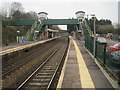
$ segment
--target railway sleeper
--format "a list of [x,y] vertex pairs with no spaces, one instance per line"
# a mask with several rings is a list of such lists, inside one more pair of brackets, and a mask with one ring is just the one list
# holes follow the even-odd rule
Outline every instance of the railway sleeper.
[[51,80],[47,78],[45,79],[36,79],[34,78],[31,80],[36,81],[40,82],[38,81],[43,82],[47,82]]
[[39,73],[36,75],[52,75],[54,73]]

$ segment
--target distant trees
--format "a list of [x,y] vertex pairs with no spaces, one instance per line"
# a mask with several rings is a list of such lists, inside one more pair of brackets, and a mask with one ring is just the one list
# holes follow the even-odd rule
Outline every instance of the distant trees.
[[[96,28],[96,32],[100,34],[105,34],[109,32],[113,32],[114,27],[113,26],[111,20],[106,19],[102,19],[98,20],[97,17],[95,23]],[[94,31],[94,18],[90,18],[92,19],[88,20],[88,24],[89,24],[91,30]]]
[[9,12],[10,12],[10,8],[8,7],[10,7],[9,3],[4,3],[3,7],[2,5],[2,10],[0,14],[1,14],[2,20],[4,19],[4,21],[7,17]]
[[[120,35],[120,25],[119,24],[115,24],[117,25],[115,26],[112,25],[112,21],[107,19],[102,19],[98,20],[96,17],[96,23],[95,24],[96,28],[96,32],[99,34],[104,34],[111,33]],[[92,18],[88,20],[86,19],[88,22],[89,26],[93,32],[94,26],[93,22],[94,24],[94,19]]]
[[12,18],[15,13],[19,14],[24,12],[24,9],[21,3],[19,2],[13,2],[11,5],[10,10],[10,14],[11,20]]
[[97,28],[97,33],[102,34],[113,33],[114,27],[110,24],[106,25],[102,25]]
[[48,28],[50,29],[59,30],[61,29],[57,26],[59,25],[49,25]]
[[106,19],[100,19],[98,22],[99,25],[111,25],[112,23],[110,20]]
[[16,11],[12,14],[12,20],[18,20],[22,19],[22,15],[24,15],[18,10]]
[[76,31],[76,25],[67,25],[67,29],[70,34],[72,31]]
[[33,11],[25,13],[23,13],[17,10],[17,12],[16,10],[12,16],[12,19],[15,20],[38,20],[38,18],[37,13],[33,12]]
[[115,25],[116,29],[115,27],[113,33],[116,34],[120,35],[120,24],[117,24]]
[[38,20],[38,16],[36,12],[32,11],[27,12],[30,14],[31,18],[31,19]]
[[15,2],[11,3],[4,3],[3,7],[2,8],[2,15],[1,13],[2,19],[7,20],[38,20],[38,18],[37,13],[33,11],[25,12],[23,7],[21,3],[19,2]]
[[19,20],[38,20],[38,18],[37,13],[33,11],[25,12],[23,7],[21,3],[19,2],[11,2],[13,3],[8,2],[6,3],[4,3],[2,7],[1,18],[2,16],[2,43],[8,45],[8,43],[15,42],[16,42],[16,36],[18,36],[17,30],[18,32],[18,30],[20,31],[19,35],[22,36],[26,35],[27,30],[30,29],[30,26],[6,26],[6,23],[9,23],[6,21]]

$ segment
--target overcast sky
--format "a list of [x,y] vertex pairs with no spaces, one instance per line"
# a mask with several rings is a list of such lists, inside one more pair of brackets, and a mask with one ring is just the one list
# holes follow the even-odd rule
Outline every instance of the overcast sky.
[[120,0],[4,0],[3,2],[2,0],[2,4],[4,2],[13,2],[17,1],[22,3],[22,4],[25,9],[25,11],[34,11],[38,13],[39,12],[43,11],[48,13],[48,18],[72,18],[72,17],[76,18],[75,13],[75,12],[80,11],[81,11],[81,10],[86,12],[86,14],[95,14],[98,19],[110,19],[113,23],[117,23],[118,21],[118,1]]

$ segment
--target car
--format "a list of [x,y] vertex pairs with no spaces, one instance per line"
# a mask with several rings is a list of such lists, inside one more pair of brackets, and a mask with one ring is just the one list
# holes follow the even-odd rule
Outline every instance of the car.
[[120,64],[120,50],[113,52],[109,55],[111,55],[112,62],[116,64]]
[[111,39],[113,36],[113,34],[112,33],[108,33],[106,36],[106,37]]
[[115,51],[119,51],[120,49],[120,43],[118,43],[116,44],[111,46],[107,48],[107,52],[110,53],[114,52]]
[[98,36],[97,41],[101,43],[106,43],[106,39],[103,37],[99,37]]

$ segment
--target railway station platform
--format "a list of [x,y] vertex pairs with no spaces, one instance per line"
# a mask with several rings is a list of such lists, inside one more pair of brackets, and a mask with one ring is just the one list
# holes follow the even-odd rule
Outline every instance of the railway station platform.
[[30,48],[36,45],[45,43],[58,38],[61,36],[57,36],[59,37],[55,37],[44,40],[38,41],[31,41],[23,43],[13,44],[14,45],[4,46],[2,47],[2,51],[0,51],[0,55],[10,54],[16,51],[22,50],[26,48]]
[[104,74],[101,70],[100,68],[93,59],[87,50],[85,49],[83,41],[78,40],[74,39],[76,38],[70,37],[70,42],[68,51],[65,62],[63,66],[63,67],[58,83],[57,88],[62,88],[60,89],[69,88],[67,89],[72,88],[76,89],[77,88],[81,89],[86,88],[86,89],[89,88],[95,89],[114,90],[115,87],[111,84],[109,80]]

